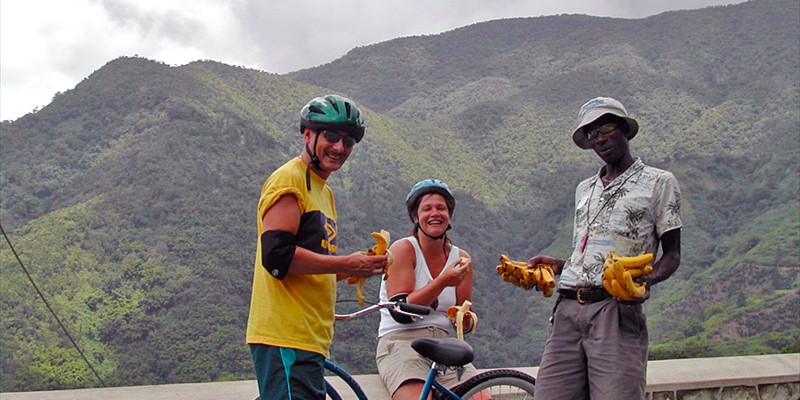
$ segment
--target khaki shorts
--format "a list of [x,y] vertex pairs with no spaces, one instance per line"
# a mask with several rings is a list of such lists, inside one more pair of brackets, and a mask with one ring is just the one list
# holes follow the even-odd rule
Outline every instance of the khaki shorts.
[[[391,395],[406,381],[413,380],[425,381],[430,370],[431,361],[418,354],[410,345],[413,340],[420,337],[440,338],[449,336],[446,330],[434,327],[421,328],[390,333],[380,338],[377,345],[376,360],[379,374]],[[437,381],[446,387],[452,388],[478,373],[472,364],[466,364],[461,380],[457,380],[455,370],[447,370],[444,375],[437,376]]]

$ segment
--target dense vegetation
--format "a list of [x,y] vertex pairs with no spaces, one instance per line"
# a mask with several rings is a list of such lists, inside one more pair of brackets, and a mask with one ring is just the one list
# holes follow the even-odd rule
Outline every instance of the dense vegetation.
[[[563,257],[570,251],[573,186],[600,167],[595,154],[577,149],[569,138],[578,106],[591,97],[608,94],[624,101],[643,128],[630,145],[646,163],[673,171],[681,182],[684,202],[683,262],[675,277],[656,288],[648,306],[652,358],[700,357],[800,351],[799,297],[800,245],[800,101],[799,2],[759,0],[732,6],[667,13],[637,21],[572,15],[491,21],[432,36],[405,38],[355,49],[331,64],[282,76],[202,60],[178,68],[136,57],[113,60],[37,113],[2,123],[0,217],[21,259],[107,385],[126,385],[252,379],[249,354],[244,341],[255,241],[255,207],[262,182],[273,169],[301,151],[297,112],[308,99],[331,90],[350,96],[367,109],[367,135],[343,170],[329,180],[337,196],[343,252],[365,250],[371,242],[369,233],[384,227],[397,239],[410,229],[402,201],[409,187],[421,178],[440,177],[456,189],[458,202],[452,236],[476,258],[475,306],[482,324],[468,339],[476,348],[478,367],[538,365],[553,299],[506,284],[493,271],[501,252],[519,260],[542,252]],[[38,296],[6,244],[0,253],[2,378],[0,392],[99,386]],[[333,358],[353,372],[374,373],[375,318],[337,324]],[[342,283],[339,298],[355,299],[355,288]],[[367,297],[377,298],[377,279],[366,285]]]

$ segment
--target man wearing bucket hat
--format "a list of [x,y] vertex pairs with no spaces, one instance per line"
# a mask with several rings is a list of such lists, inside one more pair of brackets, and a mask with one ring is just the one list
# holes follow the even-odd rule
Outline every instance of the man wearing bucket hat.
[[[559,296],[553,309],[550,332],[538,372],[535,396],[536,400],[559,399],[645,399],[648,334],[642,303],[649,297],[652,286],[669,278],[677,269],[680,262],[681,198],[679,185],[672,173],[648,166],[630,154],[629,141],[637,135],[640,126],[619,101],[609,97],[598,97],[586,102],[579,111],[577,128],[572,133],[573,142],[581,148],[594,150],[604,164],[596,174],[579,183],[576,189],[572,255],[565,260],[543,255],[530,258],[529,265],[541,263],[551,264],[560,276],[558,287]],[[647,283],[645,296],[629,301],[615,298],[605,290],[602,282],[603,264],[610,250],[621,256],[636,256],[648,253],[657,254],[660,244],[661,252],[651,274],[638,277],[635,281]]]

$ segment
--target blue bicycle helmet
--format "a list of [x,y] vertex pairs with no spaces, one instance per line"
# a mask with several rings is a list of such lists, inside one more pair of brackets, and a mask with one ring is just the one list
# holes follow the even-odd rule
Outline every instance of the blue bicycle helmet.
[[455,199],[450,189],[445,183],[438,179],[426,179],[415,184],[407,195],[406,200],[407,209],[412,222],[414,222],[413,218],[416,214],[419,201],[421,197],[427,194],[434,193],[442,195],[445,199],[450,217],[452,217],[455,206]]

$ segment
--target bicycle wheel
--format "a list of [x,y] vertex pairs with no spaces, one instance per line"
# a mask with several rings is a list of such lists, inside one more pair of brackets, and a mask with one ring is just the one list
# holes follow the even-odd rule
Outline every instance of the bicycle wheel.
[[[329,360],[325,360],[324,365],[326,370],[332,372],[346,383],[359,400],[367,400],[367,397],[358,383],[352,376],[343,369]],[[326,391],[328,399],[337,400],[341,400],[342,398],[334,387],[326,380]]]
[[535,380],[532,376],[516,370],[504,369],[497,369],[483,372],[473,377],[456,387],[453,391],[465,400],[469,399],[472,400],[482,399],[481,395],[487,395],[486,398],[495,400],[518,399],[533,399]]

